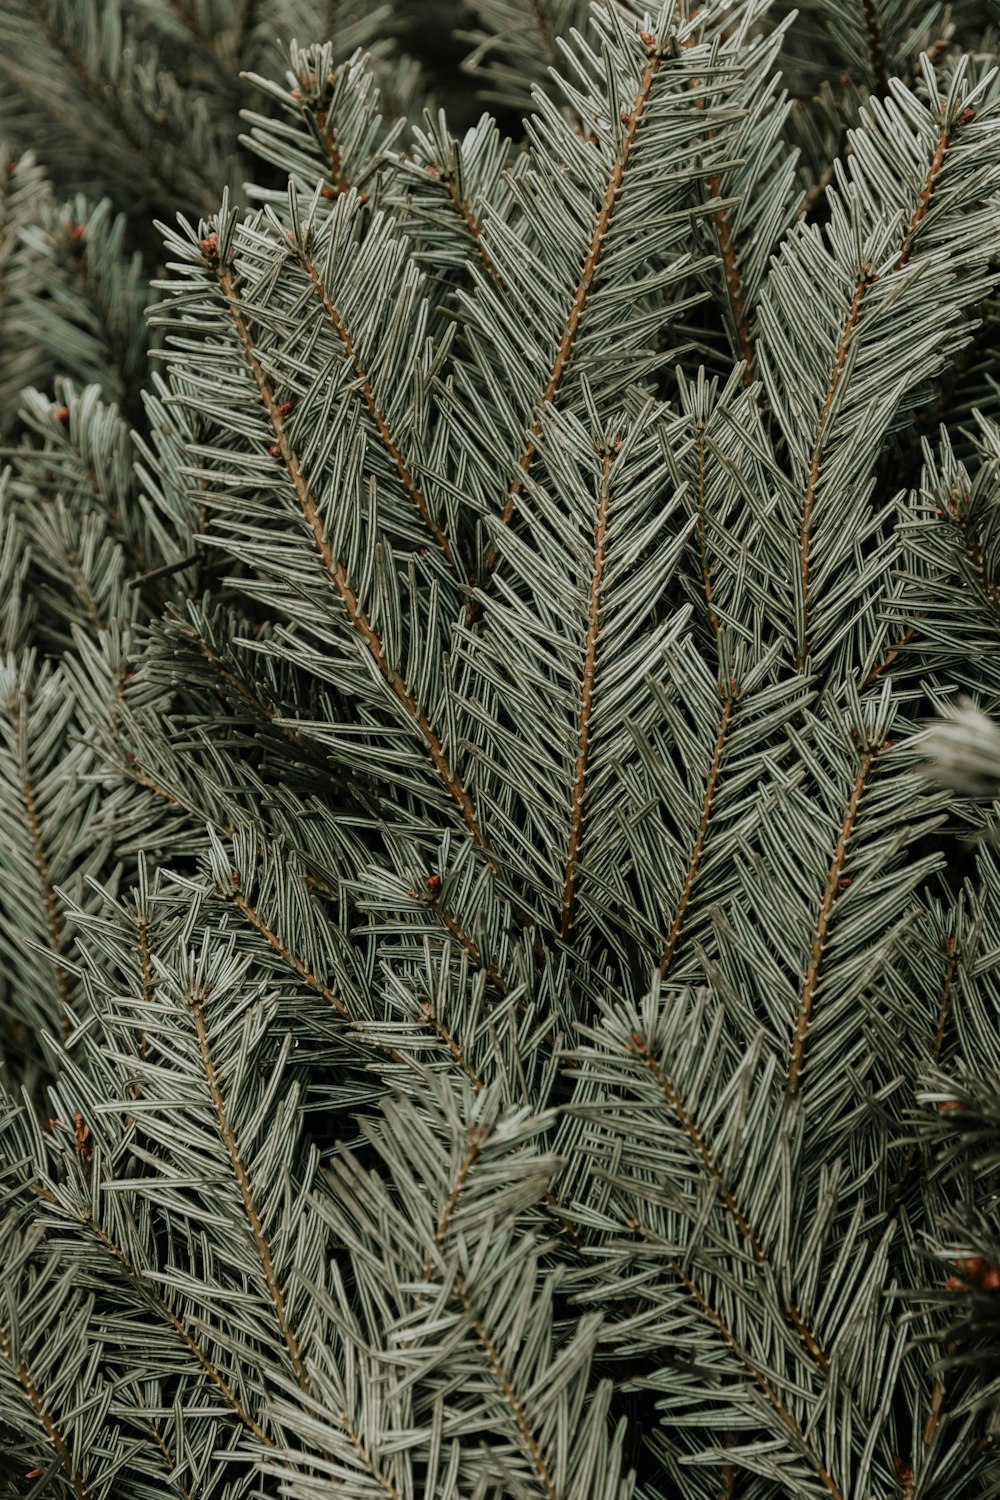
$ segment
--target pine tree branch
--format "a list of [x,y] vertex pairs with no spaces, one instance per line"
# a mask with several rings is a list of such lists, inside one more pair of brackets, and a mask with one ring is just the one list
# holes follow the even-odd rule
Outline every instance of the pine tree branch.
[[476,217],[469,203],[459,194],[457,180],[453,170],[440,174],[440,179],[447,188],[450,200],[460,216],[473,241],[476,252],[487,274],[502,288],[503,281],[482,240],[483,227]]
[[[476,1127],[471,1127],[469,1134],[469,1147],[461,1163],[449,1196],[440,1215],[434,1237],[434,1247],[440,1251],[445,1234],[470,1171],[480,1151],[485,1132]],[[424,1268],[423,1281],[429,1281],[434,1269],[435,1262],[433,1256],[429,1256]]]
[[[945,949],[947,957],[945,972],[938,1004],[937,1018],[931,1056],[935,1067],[940,1061],[959,959],[957,943],[954,937],[949,937],[946,941]],[[909,1146],[887,1206],[886,1217],[890,1219],[897,1216],[903,1196],[917,1153],[917,1144],[914,1140]]]
[[841,824],[833,857],[827,872],[824,892],[814,931],[805,978],[800,995],[787,1075],[787,1090],[790,1097],[799,1094],[807,1032],[812,1018],[813,1005],[835,903],[844,878],[843,871],[860,804],[876,755],[875,749],[869,747],[862,751],[849,800]]
[[[753,368],[755,352],[749,331],[749,322],[738,261],[733,241],[732,223],[727,209],[721,208],[712,213],[712,221],[717,237],[722,264],[726,291],[741,353],[744,361],[744,382],[748,385],[753,384]],[[722,179],[720,174],[715,174],[707,180],[709,198],[721,197]]]
[[[65,940],[50,876],[41,823],[36,802],[35,792],[26,757],[19,754],[22,795],[32,850],[41,888],[61,1005],[61,1018],[65,1037],[69,1036],[73,1028],[69,973],[58,960],[63,953]],[[22,741],[23,695],[18,691],[14,706],[14,739],[20,750]]]
[[[100,115],[107,119],[119,137],[142,163],[168,199],[191,202],[189,194],[183,185],[167,176],[158,154],[147,148],[131,127],[116,101],[114,90],[103,87],[93,78],[85,62],[59,27],[51,24],[46,27],[48,36],[62,57],[69,65],[85,93],[92,101]],[[206,190],[204,206],[214,203],[220,185],[206,172],[202,162],[182,148],[181,155],[194,176]]]
[[672,924],[660,963],[660,977],[665,978],[673,960],[684,924],[698,872],[710,823],[712,805],[717,787],[722,758],[729,729],[735,698],[730,694],[725,700],[719,726],[713,746],[709,771],[705,785],[698,827]]
[[77,1211],[80,1222],[93,1233],[98,1241],[124,1271],[130,1283],[166,1321],[182,1342],[246,1428],[266,1447],[274,1447],[273,1441],[254,1418],[248,1413],[227,1381],[169,1305],[129,1261],[124,1252],[103,1229],[90,1210]]
[[187,996],[196,1032],[203,1070],[209,1088],[220,1134],[238,1186],[253,1241],[259,1257],[279,1328],[300,1389],[308,1393],[309,1381],[296,1336],[288,1321],[284,1293],[275,1274],[270,1244],[264,1233],[259,1213],[253,1198],[247,1172],[216,1072],[208,1030],[203,1010],[204,996],[197,990]]
[[269,416],[282,461],[322,562],[347,612],[350,624],[363,642],[383,681],[406,710],[421,735],[431,761],[460,810],[470,832],[480,846],[483,842],[472,799],[451,764],[437,731],[422,711],[400,674],[389,666],[381,638],[371,624],[344,566],[335,556],[327,539],[316,502],[305,480],[298,454],[291,446],[277,399],[254,351],[252,335],[239,307],[235,284],[229,268],[221,268],[219,275],[220,285],[233,319],[244,355]]
[[178,797],[162,786],[146,773],[138,768],[132,752],[124,752],[127,765],[125,773],[130,780],[144,787],[172,807],[179,808],[185,806]]
[[[877,279],[869,262],[858,275],[835,354],[830,375],[815,430],[803,500],[799,544],[799,558],[803,607],[803,633],[796,656],[797,669],[802,670],[809,655],[809,613],[810,555],[812,517],[827,444],[827,420],[847,363],[848,347],[856,327],[865,295]],[[920,228],[929,211],[934,189],[944,162],[952,128],[947,118],[943,118],[939,128],[938,139],[891,274],[904,269],[908,263]]]
[[343,1000],[338,994],[311,972],[306,963],[288,949],[281,939],[260,916],[257,911],[240,892],[219,890],[220,896],[230,901],[241,913],[247,922],[279,957],[289,966],[310,989],[326,1001],[346,1021],[353,1025],[357,1022]]
[[15,1362],[11,1337],[5,1325],[0,1322],[0,1351],[11,1365],[17,1378],[46,1434],[59,1455],[61,1465],[78,1500],[88,1500],[88,1491],[82,1478],[77,1471],[67,1444],[52,1413],[47,1408],[40,1392],[23,1360]]
[[670,1252],[670,1248],[652,1228],[633,1216],[626,1221],[628,1230],[635,1236],[640,1237],[662,1254],[664,1261],[690,1296],[704,1320],[713,1328],[750,1376],[780,1420],[793,1437],[800,1452],[807,1460],[823,1487],[834,1500],[845,1500],[841,1489],[813,1449],[806,1435],[784,1403],[772,1383],[762,1371],[758,1363],[694,1279],[694,1271],[689,1272]]
[[152,1419],[147,1418],[143,1424],[152,1437],[163,1457],[166,1465],[168,1477],[172,1483],[176,1485],[182,1500],[192,1500],[190,1492],[180,1481],[174,1477],[175,1462],[166,1443]]
[[434,903],[434,907],[446,928],[469,956],[474,965],[485,972],[494,986],[504,995],[509,991],[505,978],[495,964],[487,963],[474,939],[464,931],[452,912],[439,903]]
[[329,123],[329,112],[318,107],[312,113],[316,128],[327,155],[328,169],[330,180],[329,196],[339,196],[350,190],[353,184],[345,174],[344,164],[339,145],[335,127]]
[[[760,1268],[768,1270],[775,1286],[780,1285],[780,1278],[775,1272],[762,1242],[751,1226],[735,1195],[729,1187],[709,1145],[670,1077],[639,1033],[633,1033],[631,1050],[644,1061],[672,1113],[680,1124],[696,1154],[708,1172],[727,1211]],[[807,1325],[798,1309],[790,1299],[784,1299],[788,1320],[799,1335],[818,1367],[825,1373],[829,1371],[829,1361],[817,1337]]]
[[[718,1493],[717,1500],[736,1500],[736,1470],[734,1465],[727,1463],[722,1466],[720,1481],[720,1488]],[[732,1431],[727,1431],[724,1436],[724,1446],[728,1448],[734,1445],[735,1437]]]
[[913,625],[906,629],[900,640],[876,666],[869,674],[862,685],[862,688],[866,688],[892,666],[902,651],[912,640],[916,633],[916,629]]
[[[520,475],[513,480],[500,515],[501,524],[510,524],[522,488],[524,476],[532,467],[536,453],[536,442],[541,432],[543,407],[555,399],[571,359],[581,320],[587,304],[603,248],[610,230],[623,185],[638,126],[663,59],[657,50],[649,58],[638,89],[624,118],[624,129],[618,152],[607,183],[584,259],[581,274],[567,314],[558,345],[545,385],[539,397],[536,417],[518,461]],[[494,542],[487,552],[481,586],[487,588],[499,560],[499,552]]]
[[201,632],[197,631],[195,636],[198,652],[212,665],[220,680],[226,684],[258,715],[275,728],[302,757],[328,771],[328,764],[309,743],[304,742],[292,726],[286,721],[240,678],[226,668],[221,657],[209,646]]
[[[711,217],[717,239],[723,271],[723,279],[740,348],[745,364],[743,381],[749,386],[753,382],[752,369],[755,353],[749,334],[749,326],[739,265],[733,241],[732,225],[728,209],[723,207],[714,211]],[[722,199],[722,175],[716,172],[706,180],[709,199]],[[682,41],[682,48],[689,49],[697,44],[697,36],[693,32]],[[704,109],[704,99],[700,96],[695,104],[697,108]]]
[[465,1279],[459,1276],[455,1284],[456,1293],[471,1323],[505,1399],[535,1471],[544,1490],[546,1500],[559,1500],[552,1476],[538,1442],[527,1420],[517,1393],[488,1331],[475,1309],[467,1291]]
[[719,633],[720,621],[713,602],[713,585],[707,543],[706,506],[705,421],[699,420],[696,425],[696,502],[698,537],[698,549],[703,588],[709,620],[715,636]]
[[359,391],[387,455],[396,471],[404,492],[416,508],[424,525],[454,570],[458,570],[449,539],[431,515],[425,497],[409,469],[384,413],[376,402],[369,378],[342,316],[334,304],[312,256],[304,242],[296,246],[302,264],[308,275],[318,299],[346,353],[359,383]]
[[605,445],[599,482],[597,521],[594,527],[594,544],[586,631],[583,656],[581,698],[577,729],[577,745],[573,778],[568,845],[565,858],[560,930],[560,937],[564,942],[568,939],[573,922],[578,860],[583,835],[584,807],[588,768],[588,757],[601,606],[601,596],[610,495],[610,472],[617,441],[609,439]]
[[929,211],[934,189],[945,159],[945,155],[951,139],[951,127],[946,117],[941,123],[937,144],[908,227],[904,237],[902,248],[893,269],[897,271],[905,267],[909,260],[919,228]]
[[833,1500],[844,1500],[842,1491],[817,1455],[813,1453],[805,1434],[772,1385],[708,1298],[673,1257],[667,1257],[667,1261],[674,1273],[687,1290],[705,1318],[717,1331],[745,1368],[777,1415],[793,1435],[803,1452],[807,1455],[817,1477]]
[[[148,1006],[152,1003],[154,987],[149,938],[149,918],[144,912],[140,917],[133,918],[137,934],[143,1005]],[[139,1054],[144,1061],[148,1055],[148,1040],[145,1029],[141,1028],[139,1038]],[[137,1101],[142,1098],[142,1085],[135,1079],[132,1086],[132,1098]],[[134,1124],[134,1117],[130,1115],[127,1120],[127,1125],[130,1129]]]
[[[220,897],[230,901],[241,913],[252,928],[313,992],[325,1000],[352,1026],[358,1026],[357,1018],[353,1016],[340,995],[313,974],[304,960],[293,953],[240,892],[231,890],[219,890]],[[444,1022],[432,1012],[427,1001],[422,1013],[424,1019],[436,1032],[477,1090],[483,1089],[485,1084],[473,1066],[464,1056],[458,1043]],[[396,1063],[405,1064],[406,1058],[397,1049],[385,1048],[387,1055]],[[375,1042],[376,1048],[383,1045]]]
[[843,326],[815,431],[803,502],[799,541],[799,558],[802,596],[804,603],[805,627],[796,658],[796,669],[802,671],[809,654],[808,636],[811,528],[812,518],[825,450],[827,419],[846,365],[849,342],[856,326],[863,298],[874,279],[872,266],[868,264],[857,278],[852,299]]
[[435,1014],[430,1001],[425,1001],[422,1008],[422,1013],[427,1022],[444,1042],[452,1056],[458,1063],[477,1091],[485,1089],[485,1083],[473,1065],[467,1060],[454,1036],[443,1020]]
[[397,1488],[376,1465],[364,1444],[347,1408],[342,1408],[337,1414],[343,1428],[355,1452],[369,1473],[391,1500],[405,1500]]
[[922,1432],[922,1438],[925,1448],[929,1448],[934,1441],[940,1419],[944,1397],[944,1387],[940,1378],[936,1378],[933,1385],[931,1402]]
[[972,533],[970,528],[966,522],[963,526],[967,554],[976,572],[984,594],[995,613],[1000,617],[1000,584],[991,577],[978,540]]

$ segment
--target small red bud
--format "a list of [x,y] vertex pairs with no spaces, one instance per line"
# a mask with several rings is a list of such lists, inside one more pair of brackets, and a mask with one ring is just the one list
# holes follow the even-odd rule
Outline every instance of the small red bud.
[[56,420],[64,426],[69,427],[70,416],[69,407],[63,406],[56,409],[53,414]]
[[85,232],[85,226],[66,223],[63,227],[71,240],[78,242],[84,238]]
[[74,1152],[81,1156],[89,1156],[90,1149],[86,1144],[90,1133],[79,1109],[75,1107],[74,1112],[75,1138],[74,1143]]
[[970,123],[976,116],[976,110],[970,107],[963,110],[957,118],[957,125],[964,126]]
[[334,187],[327,185],[321,189],[321,196],[328,199],[333,199],[337,197],[337,192]]
[[633,1053],[633,1048],[631,1044],[626,1044],[624,1049],[626,1053]]
[[235,869],[231,871],[231,880],[235,885],[239,885],[240,881],[240,872]]
[[442,883],[440,875],[433,873],[425,882],[427,890],[435,897],[440,891]]
[[639,1049],[644,1050],[644,1043],[641,1034],[636,1031],[633,1031],[632,1036],[632,1041]]
[[967,1290],[966,1283],[954,1276],[950,1276],[944,1281],[945,1289],[951,1291],[963,1291]]
[[425,999],[420,1002],[422,1011],[427,1015],[431,1014],[432,1008],[431,1000]]
[[358,194],[358,200],[360,204],[364,205],[369,202],[369,195],[363,191]]
[[980,1278],[979,1284],[983,1290],[993,1291],[1000,1290],[1000,1268],[993,1266],[988,1266]]
[[949,1099],[940,1102],[937,1107],[940,1114],[945,1115],[957,1110],[962,1110],[967,1107],[966,1102],[958,1099]]
[[214,230],[204,239],[200,241],[200,247],[204,255],[210,260],[218,260],[219,255],[217,234]]
[[882,742],[881,749],[884,750],[889,750],[893,748],[896,741],[888,739]]
[[980,1280],[982,1275],[988,1268],[988,1263],[981,1257],[959,1258],[955,1263],[958,1270],[963,1272],[969,1278],[976,1281]]
[[900,1483],[904,1488],[904,1493],[908,1493],[907,1487],[912,1488],[914,1477],[912,1465],[897,1455],[893,1455],[893,1464]]
[[656,45],[656,38],[654,34],[648,31],[640,31],[639,38],[643,45],[650,48]]
[[268,452],[269,456],[276,458],[282,457],[282,451],[280,445],[276,443],[269,445]]
[[290,399],[279,404],[277,408],[278,413],[282,418],[289,416],[292,412],[294,408],[294,403]]
[[410,887],[406,889],[407,896],[416,899],[419,893],[415,887]]
[[440,176],[440,168],[435,164],[429,164],[425,166],[424,171],[426,175],[436,178]]
[[853,883],[853,877],[844,876],[840,878],[838,883],[840,888],[843,889],[849,886]]
[[631,121],[631,117],[630,112],[622,111],[620,115],[621,124],[628,125]]
[[24,1474],[25,1479],[34,1479],[40,1477],[42,1474],[42,1469],[37,1467],[29,1471]]

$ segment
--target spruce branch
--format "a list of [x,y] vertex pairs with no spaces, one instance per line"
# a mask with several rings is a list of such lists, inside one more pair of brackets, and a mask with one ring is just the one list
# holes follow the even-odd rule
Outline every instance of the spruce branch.
[[262,366],[232,268],[220,257],[213,241],[212,253],[218,262],[217,283],[240,350],[263,413],[297,507],[311,535],[315,552],[347,616],[351,631],[357,637],[386,689],[416,730],[429,761],[455,804],[475,841],[483,842],[473,801],[453,764],[437,729],[398,669],[391,664],[382,635],[374,626],[358,592],[358,586],[331,545],[315,494],[310,488],[302,454],[294,447],[274,384]]
[[[303,191],[311,193],[319,185],[322,200],[333,200],[350,190],[381,189],[380,173],[406,123],[402,118],[387,124],[381,112],[387,78],[378,76],[374,57],[355,50],[345,56],[342,42],[338,39],[305,47],[293,41],[289,47],[285,86],[252,71],[244,75],[255,87],[279,103],[284,119],[245,109],[240,115],[252,128],[239,139],[247,149],[274,166]],[[250,197],[279,209],[286,193],[253,184],[249,186]],[[372,9],[364,19],[377,30],[378,12]]]
[[[922,278],[931,267],[953,262],[953,239],[944,227],[950,215],[976,222],[991,202],[966,133],[978,123],[976,105],[989,80],[969,88],[961,71],[952,79],[948,96],[941,96],[929,67],[924,70],[931,106],[920,105],[897,81],[890,100],[881,105],[873,100],[859,128],[852,133],[853,155],[837,172],[839,191],[831,197],[832,219],[825,241],[802,225],[791,231],[762,295],[761,314],[765,355],[761,373],[799,482],[799,584],[795,626],[795,660],[800,671],[815,654],[820,638],[813,550],[827,545],[833,522],[822,499],[830,463],[837,483],[850,472],[858,483],[866,483],[877,434],[887,433],[910,401],[918,373],[935,375],[955,350],[959,310],[986,291],[981,260],[938,301],[934,332],[918,353],[894,354],[878,330],[890,304],[897,317],[904,298],[922,306]],[[820,366],[800,342],[791,308],[801,307],[805,281],[816,287],[829,274],[844,290],[829,307],[829,330],[823,339],[830,355]],[[776,383],[778,369],[789,377],[797,348],[813,372],[816,419],[807,432],[785,407]],[[880,229],[873,239],[872,211],[878,201],[902,218],[901,232]],[[897,129],[913,135],[908,170],[891,175],[898,157]],[[866,371],[878,360],[879,382],[865,401]],[[936,193],[943,195],[941,212],[931,212]]]
[[[656,49],[647,62],[629,106],[621,115],[624,127],[600,203],[591,237],[584,254],[581,271],[536,408],[539,412],[556,397],[571,358],[578,329],[585,310],[622,186],[641,118],[664,57]],[[539,413],[533,424],[517,461],[517,469],[527,472],[533,464],[542,419]],[[515,510],[523,481],[519,474],[511,483],[500,516],[501,523],[508,526]],[[483,582],[487,585],[499,559],[495,546],[486,553]]]
[[467,269],[470,247],[486,274],[502,288],[502,279],[485,241],[487,212],[507,217],[511,193],[509,175],[523,169],[526,158],[515,153],[511,142],[502,136],[493,118],[485,114],[461,138],[452,134],[443,110],[436,113],[426,112],[422,123],[414,126],[409,153],[393,156],[394,176],[388,181],[386,193],[414,241],[414,254],[440,278],[447,266],[460,273]]
[[360,393],[388,457],[398,476],[401,488],[416,508],[424,525],[440,548],[452,568],[456,565],[450,542],[438,523],[431,517],[425,498],[406,461],[390,428],[385,414],[377,404],[370,381],[342,316],[331,300],[326,284],[307,243],[303,242],[298,248],[302,263],[324,311],[339,339],[359,385]]
[[[471,354],[458,368],[452,403],[482,511],[509,526],[535,462],[545,409],[553,404],[582,416],[587,410],[586,386],[597,409],[614,407],[625,386],[646,377],[670,355],[649,348],[650,337],[706,295],[697,280],[715,261],[691,254],[689,225],[718,207],[714,200],[700,203],[696,181],[724,162],[738,108],[731,101],[733,72],[711,64],[702,44],[680,54],[671,27],[648,47],[620,14],[609,9],[593,12],[604,52],[600,58],[579,38],[566,56],[568,77],[558,81],[568,103],[587,122],[592,138],[580,139],[547,95],[536,94],[537,117],[530,123],[527,164],[508,177],[509,200],[488,206],[477,242],[497,271],[496,277],[472,265],[473,290],[455,289]],[[669,182],[651,170],[659,142],[668,142],[678,169]],[[650,224],[656,229],[641,269],[631,261],[625,247]],[[498,561],[498,544],[492,537],[478,573],[481,586],[488,587]],[[543,200],[553,193],[559,235],[545,234]],[[474,450],[485,421],[499,464]],[[700,76],[701,99],[692,90]]]
[[[46,0],[40,7],[18,3],[6,11],[0,31],[4,44],[0,65],[15,89],[36,95],[61,121],[63,139],[85,141],[94,157],[115,166],[123,184],[130,182],[135,192],[137,175],[153,186],[162,200],[176,207],[208,209],[227,182],[233,169],[203,99],[186,105],[177,81],[153,49],[139,38],[123,16],[120,2],[100,8],[91,0],[80,6],[67,0]],[[34,57],[34,71],[16,68],[14,58]],[[157,114],[171,121],[169,149]]]
[[842,874],[848,855],[848,848],[855,828],[860,800],[865,790],[876,752],[872,746],[861,752],[858,768],[839,830],[832,860],[827,871],[823,896],[814,931],[804,983],[800,994],[787,1075],[787,1086],[790,1096],[799,1092],[806,1037],[812,1015],[814,997],[819,979],[834,904],[848,878]]
[[0,1326],[0,1416],[15,1464],[29,1463],[78,1500],[95,1500],[129,1460],[131,1444],[124,1442],[109,1415],[111,1391],[94,1337],[97,1311],[94,1296],[78,1287],[70,1269],[63,1265],[49,1236],[40,1224],[27,1222],[14,1210],[2,1223],[5,1281]]

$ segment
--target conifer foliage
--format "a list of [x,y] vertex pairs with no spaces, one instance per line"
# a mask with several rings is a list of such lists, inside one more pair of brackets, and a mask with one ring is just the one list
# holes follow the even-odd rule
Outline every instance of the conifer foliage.
[[[1000,837],[1000,386],[994,372],[1000,268],[1000,41],[983,6],[905,0],[710,0],[645,8],[631,0],[472,0],[422,11],[349,0],[8,0],[0,30],[0,1494],[91,1500],[376,1500],[952,1500],[1000,1494]],[[427,14],[460,34],[467,81],[444,78]],[[458,127],[433,90],[460,113],[477,94],[499,110]]]

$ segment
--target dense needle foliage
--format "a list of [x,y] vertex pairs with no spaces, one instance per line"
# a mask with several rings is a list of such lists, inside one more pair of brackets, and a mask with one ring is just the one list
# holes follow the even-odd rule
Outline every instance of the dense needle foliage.
[[1000,37],[982,0],[710,0],[645,10],[634,0],[2,0],[0,41],[0,1496],[173,1500],[955,1500],[1000,1494],[1000,837],[1000,384],[994,371],[1000,275]]

